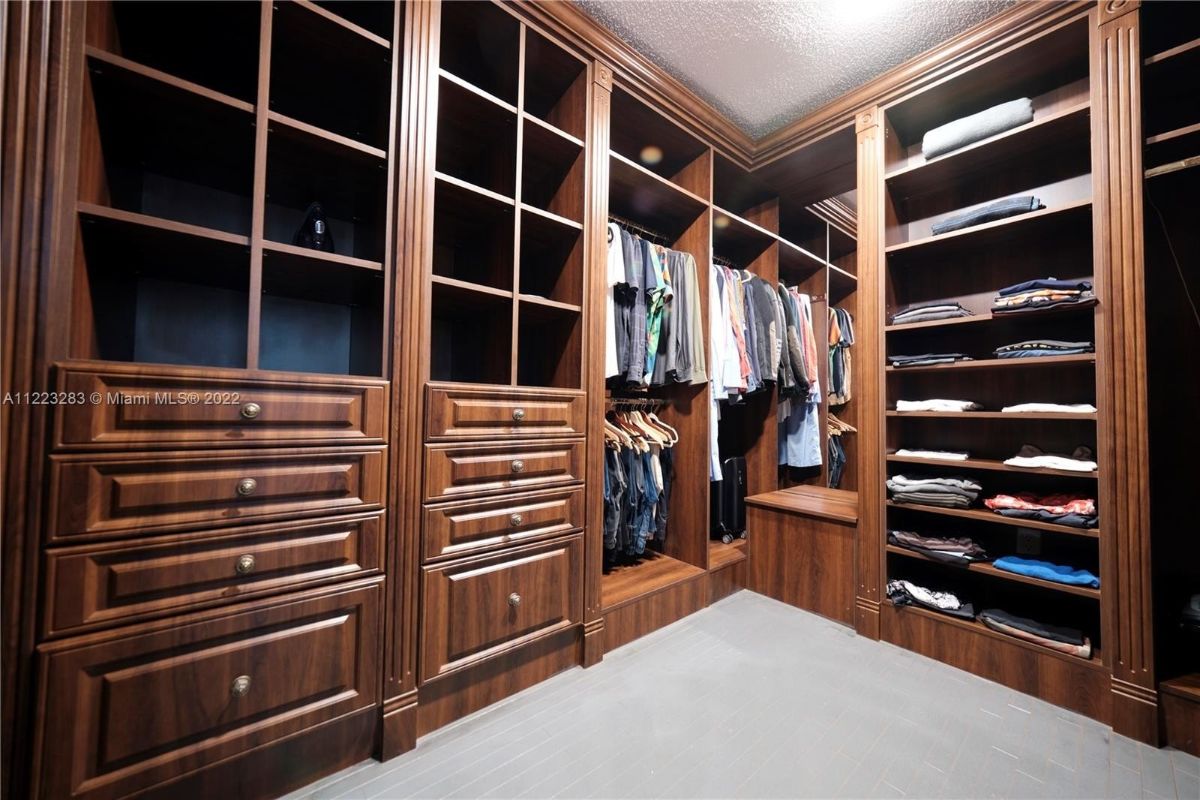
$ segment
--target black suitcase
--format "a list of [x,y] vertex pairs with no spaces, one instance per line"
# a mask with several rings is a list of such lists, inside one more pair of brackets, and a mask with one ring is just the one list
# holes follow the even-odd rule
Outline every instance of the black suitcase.
[[746,538],[745,516],[746,480],[746,462],[744,457],[726,458],[722,463],[723,480],[710,484],[710,515],[711,537],[730,544],[735,538]]

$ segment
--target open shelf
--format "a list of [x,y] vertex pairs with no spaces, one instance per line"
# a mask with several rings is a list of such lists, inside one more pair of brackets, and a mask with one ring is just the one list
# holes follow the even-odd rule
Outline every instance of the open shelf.
[[135,69],[100,54],[88,59],[90,78],[86,88],[80,136],[94,155],[82,163],[78,199],[137,213],[240,234],[249,234],[254,166],[254,116],[243,103],[208,92],[198,92]]
[[1081,479],[1096,479],[1099,472],[1079,472],[1067,470],[1044,468],[1022,467],[1007,465],[1001,460],[970,458],[964,460],[930,459],[889,454],[885,459],[890,463],[899,463],[979,471],[988,471],[1044,475]]
[[1010,243],[1019,238],[1026,240],[1036,239],[1050,231],[1073,224],[1090,223],[1091,199],[1078,199],[1069,202],[955,231],[894,244],[885,247],[886,254],[920,255],[931,258],[947,258],[956,250],[967,248],[985,248]]
[[1052,656],[1074,664],[1101,671],[1106,671],[1100,648],[1093,645],[1091,659],[1085,659],[1064,653],[993,630],[977,620],[966,620],[915,606],[905,606],[901,607],[891,606],[894,612],[900,614],[912,614],[976,633],[989,638],[1008,643],[1039,654]]
[[514,208],[512,201],[439,174],[436,180],[435,196],[433,274],[453,278],[505,290],[512,290],[514,250],[513,246]]
[[346,22],[357,27],[359,35],[377,37],[380,46],[389,46],[393,31],[395,5],[390,2],[379,2],[379,0],[313,0],[313,4],[335,15]]
[[391,53],[385,41],[345,22],[341,17],[311,3],[276,3],[273,8],[271,45],[270,110],[379,149],[388,148],[391,75]]
[[1068,420],[1095,421],[1098,416],[1094,413],[1008,413],[996,411],[956,412],[902,412],[888,409],[886,416],[893,417],[994,420]]
[[381,262],[384,254],[387,170],[385,160],[355,148],[341,147],[318,135],[285,124],[272,126],[268,141],[264,237],[275,242],[291,243],[304,220],[311,203],[318,202],[322,205],[335,254]]
[[740,266],[748,266],[761,254],[778,242],[778,237],[764,228],[741,217],[714,206],[713,213],[713,230],[712,237],[714,253],[728,259]]
[[578,224],[523,206],[521,211],[519,287],[522,295],[534,295],[579,307],[583,301],[584,268],[582,227]]
[[587,118],[587,72],[585,62],[528,27],[525,38],[525,61],[524,65],[525,87],[523,102],[524,111],[575,138],[584,138]]
[[520,46],[520,22],[498,5],[479,0],[445,3],[441,10],[441,27],[440,68],[514,107],[518,101]]
[[742,539],[735,539],[732,543],[726,544],[717,540],[710,540],[708,547],[708,567],[710,572],[718,570],[746,560],[748,556],[746,540]]
[[443,71],[440,80],[437,120],[436,168],[438,172],[510,198],[514,196],[516,183],[516,160],[517,118],[516,109],[500,103]]
[[578,223],[583,222],[584,200],[584,171],[585,161],[583,143],[563,134],[532,117],[526,116],[523,120],[521,194],[522,202]]
[[1145,138],[1144,164],[1150,169],[1186,159],[1200,156],[1200,121]]
[[706,169],[709,150],[708,146],[666,117],[617,86],[612,91],[610,118],[611,122],[610,149],[627,162],[695,195],[709,195],[710,171]]
[[601,607],[606,611],[629,603],[705,574],[705,569],[672,558],[668,556],[648,551],[644,559],[635,564],[617,566],[601,577]]
[[512,345],[513,299],[510,293],[435,276],[432,285],[430,380],[508,385],[512,383]]
[[263,241],[264,258],[268,257],[277,262],[290,262],[295,264],[317,262],[340,265],[347,268],[380,271],[384,268],[382,262],[341,255],[288,244],[270,241]]
[[970,329],[976,326],[998,326],[1015,324],[1026,327],[1033,322],[1049,318],[1069,317],[1075,315],[1094,315],[1095,306],[1060,306],[1026,313],[993,315],[989,312],[977,313],[971,316],[911,323],[887,325],[884,329],[886,333],[900,333],[908,331],[918,331],[950,327],[956,329],[963,325]]
[[708,210],[708,204],[701,198],[613,151],[610,155],[610,213],[635,221],[667,236],[679,236],[700,216]]
[[83,356],[105,360],[224,367],[246,366],[249,301],[249,252],[245,238],[80,203],[81,270],[88,293],[91,323],[85,333],[90,342]]
[[1096,357],[1094,352],[1085,354],[1028,358],[996,359],[985,359],[918,366],[904,367],[889,366],[885,368],[888,373],[910,373],[975,370],[1018,369],[1029,369],[1062,366],[1068,364],[1094,363]]
[[781,238],[779,252],[779,274],[781,279],[791,284],[802,283],[808,278],[828,266],[823,258],[803,248]]
[[582,313],[579,307],[540,298],[521,295],[519,303],[517,382],[523,386],[546,386],[560,388],[580,388],[582,384]]
[[[201,2],[131,2],[120,0],[111,4],[95,3],[88,6],[88,44],[150,68],[249,103],[256,102],[258,78],[260,7],[253,3],[241,3],[223,7],[219,14]],[[220,58],[213,58],[212,42],[221,42]],[[164,35],[164,31],[187,31],[187,36]],[[101,16],[102,20],[92,24],[92,14]]]
[[1020,528],[1026,528],[1088,538],[1101,538],[1100,528],[1079,528],[1034,520],[1006,517],[990,510],[978,509],[962,509],[946,508],[916,504],[900,503],[889,500],[885,502],[889,508],[895,508],[920,513],[954,517]]
[[943,564],[918,552],[894,545],[888,545],[886,549],[888,553],[943,566],[949,569],[965,569],[970,573],[985,575],[992,578],[1001,579],[1074,595],[1099,600],[1100,590],[1094,588],[1060,583],[1038,579],[999,569],[986,562],[976,562],[959,566]]
[[905,197],[934,191],[994,170],[1003,170],[1006,163],[1016,162],[1052,147],[1057,148],[1066,142],[1075,142],[1085,149],[1090,139],[1090,104],[1086,97],[1086,80],[1081,93],[1085,99],[1062,108],[1039,109],[1036,104],[1033,121],[927,161],[921,157],[919,143],[915,147],[916,153],[884,177],[893,196]]
[[383,376],[384,279],[382,272],[371,269],[348,269],[345,264],[293,254],[271,254],[264,258],[263,267],[259,349],[259,368],[344,375]]

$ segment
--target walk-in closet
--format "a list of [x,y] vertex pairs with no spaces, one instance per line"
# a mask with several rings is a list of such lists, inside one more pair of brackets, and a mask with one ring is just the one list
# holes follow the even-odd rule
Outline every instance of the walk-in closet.
[[1188,502],[1194,487],[1200,334],[1200,2],[983,0],[769,3],[584,0],[11,0],[3,5],[0,485],[0,798],[629,797],[1200,797],[1200,548]]

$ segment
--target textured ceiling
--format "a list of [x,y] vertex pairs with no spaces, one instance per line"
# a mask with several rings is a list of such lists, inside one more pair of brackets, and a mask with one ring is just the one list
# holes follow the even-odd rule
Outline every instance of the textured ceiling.
[[1013,0],[654,0],[575,0],[586,12],[704,98],[754,138],[760,138],[909,59],[1015,4]]

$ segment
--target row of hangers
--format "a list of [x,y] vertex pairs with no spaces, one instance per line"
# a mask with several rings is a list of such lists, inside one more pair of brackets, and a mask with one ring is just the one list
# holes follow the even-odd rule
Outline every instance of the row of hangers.
[[604,432],[606,444],[615,448],[626,447],[642,452],[648,452],[653,444],[666,449],[673,446],[679,441],[679,434],[677,430],[663,421],[652,411],[638,407],[619,406],[606,413]]
[[840,435],[843,433],[857,433],[857,429],[853,426],[841,420],[830,411],[827,415],[827,427],[829,435]]

